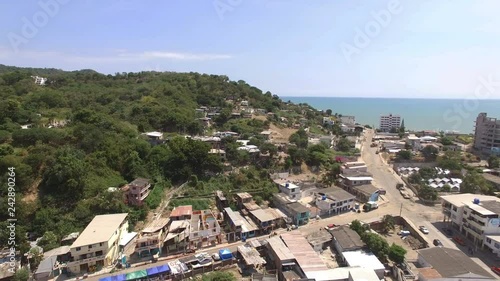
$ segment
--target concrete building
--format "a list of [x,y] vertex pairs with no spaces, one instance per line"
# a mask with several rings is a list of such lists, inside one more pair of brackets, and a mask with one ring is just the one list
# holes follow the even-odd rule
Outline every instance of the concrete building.
[[326,125],[334,125],[335,122],[334,122],[332,117],[323,117],[323,123],[324,127]]
[[142,135],[146,136],[147,140],[153,145],[157,145],[163,143],[164,143],[163,133],[161,132],[154,131],[152,132],[143,133]]
[[413,134],[411,134],[406,137],[406,144],[407,144],[411,147],[413,151],[419,151],[422,147],[421,143],[421,139],[415,135]]
[[145,228],[141,232],[136,240],[135,254],[136,252],[140,257],[151,256],[158,254],[161,254],[161,250],[167,233],[166,228],[169,222],[169,218],[160,218],[152,222]]
[[273,131],[265,130],[267,131],[263,131],[259,134],[266,140],[271,140],[272,132]]
[[37,76],[30,76],[35,79],[35,84],[38,85],[43,86],[47,83],[45,82],[49,79],[43,77]]
[[68,270],[73,273],[88,272],[93,272],[105,266],[112,265],[119,257],[119,248],[118,243],[123,235],[128,232],[128,221],[126,212],[120,214],[98,215],[93,219],[70,247],[71,257],[71,261],[67,263]]
[[221,162],[225,162],[226,160],[226,154],[225,150],[212,148],[212,149],[209,150],[209,154],[212,154],[218,156]]
[[[492,244],[487,240],[487,236],[491,236],[500,235],[500,199],[494,196],[490,196],[465,193],[467,194],[461,194],[445,196],[441,196],[442,202],[442,210],[445,217],[445,221],[448,221],[453,228],[459,231],[474,243],[477,247],[490,247]],[[497,251],[497,248],[493,248],[492,251]]]
[[392,130],[390,129],[397,128],[399,129],[401,125],[401,117],[398,115],[394,115],[391,114],[387,115],[381,115],[380,118],[380,122],[379,129],[384,132],[388,132]]
[[332,240],[332,236],[330,232],[324,229],[319,229],[321,230],[310,234],[306,238],[309,243],[313,248],[315,251],[319,252],[325,249],[331,244]]
[[487,113],[480,113],[476,119],[475,124],[475,131],[473,147],[479,151],[484,154],[490,155],[491,154],[500,155],[500,122],[497,118],[487,117]]
[[233,211],[230,207],[224,208],[224,220],[229,226],[231,232],[229,233],[228,238],[229,241],[244,240],[255,236],[258,229],[256,225],[249,221],[245,218],[238,212]]
[[190,205],[185,205],[183,206],[179,206],[174,208],[171,213],[170,216],[170,220],[174,221],[185,220],[191,220],[192,214],[193,213],[192,206]]
[[275,221],[279,218],[277,218],[270,212],[266,209],[259,209],[248,212],[250,213],[250,217],[256,222],[260,229],[262,233],[266,233],[269,231],[274,230],[277,226],[277,222]]
[[367,269],[373,270],[380,279],[383,279],[385,274],[385,267],[373,253],[362,250],[357,251],[348,251],[341,254],[348,266],[353,267],[359,267]]
[[229,202],[222,191],[218,190],[215,193],[215,195],[216,205],[219,211],[223,211],[225,208],[229,206]]
[[419,267],[419,276],[418,280],[423,281],[439,281],[444,280],[449,281],[472,280],[478,281],[487,280],[497,280],[491,274],[469,257],[465,255],[462,251],[454,249],[442,247],[433,247],[425,249],[418,250],[418,257],[417,262]]
[[253,199],[252,195],[247,192],[242,192],[240,193],[236,193],[234,197],[235,197],[237,205],[238,208],[240,209],[244,208],[244,204],[249,203],[253,201]]
[[366,244],[362,240],[358,233],[353,230],[348,226],[344,225],[333,229],[329,231],[333,236],[333,244],[336,251],[340,254],[344,252],[353,251],[357,251],[366,248]]
[[138,178],[133,181],[127,185],[122,188],[123,193],[124,192],[127,204],[135,206],[141,206],[144,204],[144,200],[146,199],[150,192],[151,183],[150,183],[149,179],[142,178]]
[[327,216],[340,214],[348,211],[354,208],[355,199],[356,197],[348,192],[338,187],[329,187],[331,188],[320,189],[314,192],[315,200],[315,204],[320,210],[320,216]]
[[281,238],[292,254],[295,258],[295,260],[301,271],[301,275],[306,276],[310,272],[328,270],[328,268],[323,261],[316,252],[311,246],[308,242],[306,238],[298,231],[292,231],[281,234]]
[[341,123],[345,125],[349,125],[354,126],[355,124],[355,116],[346,116],[342,115],[340,118]]
[[192,212],[190,224],[189,242],[192,248],[199,248],[210,245],[213,243],[221,243],[221,229],[219,224],[216,218],[213,213],[209,210],[197,210]]
[[299,225],[307,224],[309,220],[310,214],[310,210],[306,207],[300,203],[295,201],[291,201],[287,196],[282,193],[278,193],[273,195],[273,204],[291,219],[292,224]]
[[293,278],[299,279],[303,276],[299,276],[300,269],[295,259],[295,257],[290,250],[279,236],[274,236],[274,237],[267,239],[267,252],[270,259],[273,263],[277,271],[279,281],[280,280],[294,280]]
[[299,186],[295,184],[285,180],[283,180],[278,179],[274,181],[277,185],[280,191],[293,200],[297,200],[301,199],[301,190]]

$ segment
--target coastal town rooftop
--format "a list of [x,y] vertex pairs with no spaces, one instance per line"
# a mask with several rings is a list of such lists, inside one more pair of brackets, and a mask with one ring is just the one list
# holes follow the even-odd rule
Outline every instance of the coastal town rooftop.
[[286,246],[288,247],[295,258],[302,271],[307,274],[307,272],[316,271],[328,270],[328,268],[323,261],[314,250],[308,242],[306,238],[298,231],[293,231],[286,233],[282,234],[281,237]]
[[457,207],[461,207],[467,205],[472,205],[475,199],[479,199],[479,202],[484,201],[496,201],[500,202],[500,198],[498,198],[494,196],[482,195],[478,194],[464,193],[465,194],[460,194],[441,196],[441,199]]
[[113,234],[123,222],[126,218],[128,214],[126,213],[121,213],[117,214],[97,215],[87,226],[84,230],[75,241],[70,248],[74,248],[97,243],[103,242],[107,242],[111,238]]
[[172,217],[190,216],[192,215],[192,206],[190,205],[186,205],[184,206],[179,206],[173,209],[170,215]]

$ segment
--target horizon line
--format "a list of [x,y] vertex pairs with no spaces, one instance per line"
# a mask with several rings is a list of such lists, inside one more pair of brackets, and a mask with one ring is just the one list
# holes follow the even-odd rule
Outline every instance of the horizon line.
[[434,100],[500,100],[500,97],[487,98],[469,97],[377,97],[355,96],[295,96],[277,95],[281,98],[344,98],[349,99],[347,98],[369,99],[413,99]]

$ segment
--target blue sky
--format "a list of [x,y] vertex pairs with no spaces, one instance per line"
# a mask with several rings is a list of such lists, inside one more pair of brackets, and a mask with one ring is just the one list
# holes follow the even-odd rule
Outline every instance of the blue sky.
[[[19,1],[0,1],[0,35],[0,63],[19,66],[52,67],[70,70],[89,68],[104,73],[124,72],[147,70],[170,71],[191,71],[227,75],[234,80],[242,79],[255,86],[281,96],[317,96],[463,98],[472,96],[480,78],[500,73],[500,1],[437,0],[433,1],[383,0],[372,1],[352,0],[339,1],[253,0],[135,1],[127,0],[104,1],[92,0],[57,0]],[[369,38],[368,44],[360,44],[355,38],[360,31]],[[485,97],[500,98],[500,84],[497,90]],[[389,15],[390,20],[377,20],[375,14]]]

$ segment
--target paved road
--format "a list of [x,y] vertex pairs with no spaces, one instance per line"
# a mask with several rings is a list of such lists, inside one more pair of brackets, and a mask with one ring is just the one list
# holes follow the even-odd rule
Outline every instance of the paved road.
[[[388,193],[381,199],[385,200],[378,209],[365,213],[357,213],[351,212],[328,218],[317,221],[313,221],[306,226],[299,229],[305,235],[315,232],[331,223],[340,224],[346,224],[355,219],[367,222],[377,220],[386,214],[396,215],[400,214],[407,218],[417,226],[421,225],[426,226],[430,233],[425,236],[432,248],[433,239],[439,239],[445,247],[459,249],[467,254],[467,247],[457,246],[450,237],[447,237],[442,231],[443,225],[443,216],[440,205],[432,206],[428,206],[418,203],[418,199],[416,196],[411,199],[404,199],[396,188],[396,183],[404,183],[401,179],[383,159],[380,154],[375,153],[377,149],[370,147],[372,137],[374,133],[372,130],[365,132],[363,144],[361,151],[361,158],[366,163],[369,172],[373,174],[373,184],[377,187],[385,189]],[[490,267],[496,263],[489,259],[485,259],[488,265],[477,258],[473,257],[474,260],[489,272],[491,272]]]

